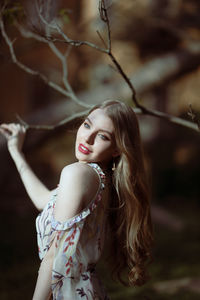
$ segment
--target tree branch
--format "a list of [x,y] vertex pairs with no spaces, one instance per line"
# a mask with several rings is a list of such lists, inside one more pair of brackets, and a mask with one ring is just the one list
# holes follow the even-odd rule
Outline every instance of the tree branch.
[[[136,107],[140,109],[143,114],[149,115],[161,118],[163,118],[169,121],[174,122],[195,130],[200,131],[198,124],[197,125],[188,121],[177,118],[168,114],[163,113],[158,111],[149,109],[140,104],[139,103],[136,96],[136,91],[131,81],[127,76],[123,69],[115,57],[112,52],[111,43],[111,35],[110,24],[107,11],[106,5],[104,0],[100,0],[99,3],[99,10],[100,16],[102,21],[106,23],[107,27],[108,39],[108,45],[107,54],[108,54],[119,73],[123,78],[129,87],[132,93],[132,99]],[[191,46],[193,46],[191,50],[195,52],[196,54],[196,51],[199,51],[199,43],[197,44]],[[196,45],[197,47],[194,46]]]
[[[53,42],[48,41],[48,45],[52,51],[58,58],[61,62],[62,66],[62,80],[64,85],[66,89],[70,95],[70,98],[76,103],[80,105],[82,105],[83,102],[80,101],[75,94],[70,84],[69,85],[68,76],[68,69],[67,60],[69,52],[68,51],[63,55],[59,49],[57,48]],[[49,29],[47,25],[46,30],[47,35],[49,33]],[[89,105],[84,103],[84,107],[92,107]]]
[[27,73],[34,76],[37,76],[44,82],[52,88],[54,89],[58,92],[67,97],[68,97],[79,105],[87,108],[92,107],[80,101],[74,94],[70,88],[69,91],[68,91],[64,89],[59,85],[54,82],[49,80],[45,75],[39,72],[32,69],[19,61],[16,56],[15,53],[13,45],[13,43],[9,38],[5,30],[4,24],[2,19],[0,19],[0,27],[2,35],[7,44],[9,48],[12,60],[17,66]]
[[[177,117],[174,116],[166,113],[160,112],[162,111],[152,110],[148,109],[146,115],[149,115],[163,119],[170,122],[174,124],[180,125],[193,130],[199,132],[200,129],[199,128],[197,124],[193,122],[188,121],[184,119]],[[144,114],[144,111],[139,108],[133,110],[138,114]]]
[[38,125],[33,125],[29,124],[22,119],[19,115],[16,115],[16,117],[22,125],[24,125],[26,129],[35,129],[48,130],[52,130],[67,124],[68,123],[74,120],[81,118],[85,116],[89,113],[90,109],[89,110],[85,110],[66,117],[59,122],[58,122],[54,125],[42,125],[36,124]]
[[[43,16],[37,1],[36,3],[38,14],[41,20],[48,30],[46,32],[46,36],[40,36],[34,33],[31,33],[20,28],[20,31],[26,36],[32,37],[39,41],[47,43],[53,52],[58,58],[61,62],[62,66],[62,78],[65,89],[53,82],[48,80],[46,76],[26,66],[17,60],[16,56],[14,51],[13,44],[8,37],[5,31],[3,21],[0,21],[0,27],[4,38],[9,48],[13,62],[29,74],[38,76],[47,84],[65,96],[69,97],[71,99],[76,103],[82,106],[87,108],[91,108],[91,106],[81,101],[77,98],[68,81],[67,77],[68,73],[67,68],[67,59],[66,55],[62,54],[53,42],[58,41],[66,43],[72,46],[77,46],[86,45],[108,55],[119,73],[125,81],[130,89],[132,93],[132,100],[136,107],[135,110],[136,112],[157,117],[162,118],[171,122],[190,128],[194,130],[199,131],[198,125],[194,123],[184,120],[156,110],[152,110],[145,107],[139,103],[136,96],[136,92],[135,88],[133,84],[124,71],[122,67],[115,57],[112,52],[111,35],[110,24],[106,6],[104,0],[99,0],[99,12],[101,20],[106,24],[107,28],[107,33],[108,45],[106,46],[105,42],[100,33],[98,33],[99,37],[103,42],[106,48],[102,48],[92,43],[85,41],[78,41],[70,39],[61,29],[59,25],[55,21],[48,22]],[[58,39],[50,37],[50,31],[51,29],[55,30],[58,34],[62,36],[63,40]],[[195,53],[199,51],[198,46],[197,48],[192,45],[191,51]],[[58,123],[58,127],[68,122],[68,118]],[[48,128],[46,125],[42,125],[43,127]],[[39,125],[40,129],[42,127]]]
[[105,49],[96,45],[96,44],[86,41],[73,40],[66,35],[62,30],[55,20],[48,22],[43,16],[41,12],[41,10],[38,4],[38,1],[36,0],[36,5],[37,11],[41,21],[42,21],[44,25],[48,26],[48,28],[49,28],[56,31],[58,34],[62,36],[63,40],[59,39],[53,38],[50,36],[46,36],[47,40],[55,42],[55,41],[59,42],[63,42],[72,45],[70,46],[74,46],[78,47],[84,45],[88,46],[97,50],[101,52],[105,53],[109,52]]
[[105,1],[103,0],[99,0],[99,14],[102,21],[106,23],[107,28],[107,32],[108,46],[107,48],[108,52],[111,52],[111,36],[110,23],[107,10],[105,3]]

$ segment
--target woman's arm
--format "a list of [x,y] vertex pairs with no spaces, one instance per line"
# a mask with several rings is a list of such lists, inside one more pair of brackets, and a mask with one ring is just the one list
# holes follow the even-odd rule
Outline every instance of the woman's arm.
[[0,132],[6,137],[7,141],[8,149],[13,160],[16,166],[21,178],[27,192],[34,205],[40,210],[42,210],[50,198],[51,191],[42,183],[34,173],[29,165],[26,160],[22,152],[22,148],[25,136],[26,131],[25,127],[18,124],[0,124]]
[[52,271],[54,255],[55,250],[55,246],[56,238],[55,238],[52,244],[44,258],[41,263],[39,271],[36,285],[34,293],[33,298],[32,300],[46,300],[50,299],[51,293],[51,285]]
[[27,192],[30,198],[35,206],[38,210],[42,210],[46,204],[50,199],[50,196],[51,192],[39,179],[35,174],[27,162],[25,158],[23,153],[16,150],[11,150],[10,153],[14,161],[22,181]]

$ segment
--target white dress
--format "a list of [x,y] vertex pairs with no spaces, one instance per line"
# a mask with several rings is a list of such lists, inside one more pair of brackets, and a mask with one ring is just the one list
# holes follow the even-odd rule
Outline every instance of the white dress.
[[52,281],[51,283],[53,300],[74,300],[78,299],[85,300],[109,300],[100,281],[97,276],[95,269],[96,264],[101,255],[104,242],[104,238],[106,225],[106,216],[102,201],[102,192],[104,188],[105,180],[105,175],[99,166],[95,163],[88,163],[98,173],[100,181],[99,188],[96,195],[89,205],[78,214],[65,222],[59,222],[54,219],[53,211],[56,204],[57,189],[54,191],[51,199],[47,204],[42,212],[38,216],[36,220],[37,237],[39,250],[39,256],[42,261],[52,242],[56,238],[55,252],[52,271]]

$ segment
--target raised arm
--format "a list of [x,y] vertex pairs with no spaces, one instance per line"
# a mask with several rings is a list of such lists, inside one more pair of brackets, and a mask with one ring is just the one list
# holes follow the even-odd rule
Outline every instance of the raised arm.
[[38,210],[42,210],[50,198],[51,191],[40,181],[31,168],[27,162],[23,153],[22,148],[25,136],[26,130],[24,126],[17,124],[12,123],[10,124],[0,124],[0,132],[7,140],[8,150],[16,166],[25,188],[30,198],[35,206]]

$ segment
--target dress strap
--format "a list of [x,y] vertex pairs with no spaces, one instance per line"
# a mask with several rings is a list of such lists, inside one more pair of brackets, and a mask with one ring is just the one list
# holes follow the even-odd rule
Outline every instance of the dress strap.
[[88,163],[88,165],[89,165],[98,173],[100,181],[100,190],[103,190],[105,187],[105,178],[106,178],[105,174],[97,163]]

